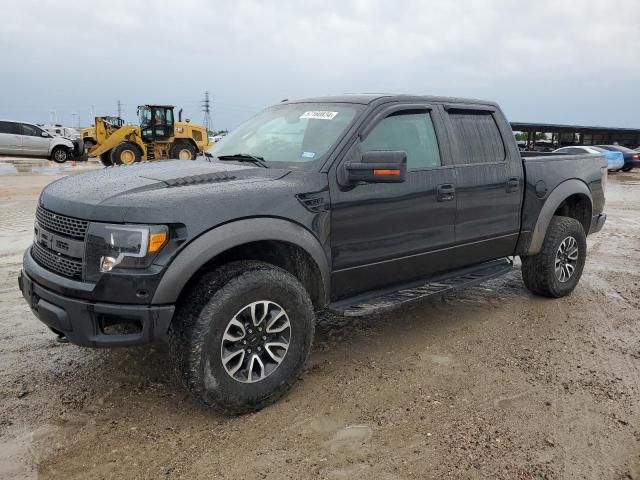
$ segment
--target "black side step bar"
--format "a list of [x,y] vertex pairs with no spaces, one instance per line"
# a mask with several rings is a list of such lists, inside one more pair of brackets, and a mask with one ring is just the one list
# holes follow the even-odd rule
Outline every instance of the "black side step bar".
[[436,277],[426,281],[424,280],[416,282],[393,289],[387,289],[350,298],[330,304],[329,309],[346,316],[360,316],[383,313],[432,295],[442,294],[455,289],[473,286],[488,280],[502,275],[510,271],[513,266],[513,261],[507,258],[503,258],[472,267],[459,270],[445,277]]

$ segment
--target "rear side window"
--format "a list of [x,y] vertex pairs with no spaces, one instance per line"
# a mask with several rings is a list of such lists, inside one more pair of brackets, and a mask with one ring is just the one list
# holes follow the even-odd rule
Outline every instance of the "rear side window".
[[9,134],[19,134],[18,124],[14,122],[0,121],[0,133]]
[[407,155],[407,169],[414,170],[436,167],[441,165],[439,148],[431,116],[428,112],[404,111],[390,115],[377,124],[362,143],[361,148],[363,152],[370,151],[405,151]]
[[503,140],[499,130],[491,112],[485,111],[450,111],[449,115],[459,147],[459,157],[454,159],[456,164],[469,164],[499,162],[504,161],[506,156]]

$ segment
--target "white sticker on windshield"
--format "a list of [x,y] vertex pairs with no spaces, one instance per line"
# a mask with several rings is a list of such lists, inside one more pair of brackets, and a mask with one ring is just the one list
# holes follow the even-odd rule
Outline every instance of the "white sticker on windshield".
[[318,119],[331,120],[340,112],[324,111],[308,111],[303,113],[300,117],[300,119]]
[[306,152],[306,151],[302,153],[301,157],[304,158],[314,158],[315,156],[315,152]]

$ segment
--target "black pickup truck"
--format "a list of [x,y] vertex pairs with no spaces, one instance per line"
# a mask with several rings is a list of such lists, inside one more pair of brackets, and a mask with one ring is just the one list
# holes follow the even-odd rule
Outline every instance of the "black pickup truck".
[[188,388],[202,401],[232,415],[258,409],[280,398],[300,376],[314,336],[315,312],[328,308],[348,316],[375,314],[429,296],[496,277],[512,269],[514,256],[521,257],[524,283],[534,293],[557,298],[571,293],[580,279],[587,255],[586,236],[603,228],[607,161],[600,155],[520,154],[507,120],[495,103],[465,99],[395,95],[351,95],[284,102],[266,109],[236,129],[195,162],[165,161],[110,168],[58,180],[44,189],[38,202],[33,245],[26,250],[19,285],[34,314],[57,334],[78,345],[93,347],[131,346],[167,337],[177,368]]

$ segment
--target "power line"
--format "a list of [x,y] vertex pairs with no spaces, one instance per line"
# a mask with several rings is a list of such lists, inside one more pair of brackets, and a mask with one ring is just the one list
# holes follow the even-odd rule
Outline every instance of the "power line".
[[205,90],[205,95],[204,100],[200,103],[202,103],[202,110],[204,113],[203,123],[208,133],[213,126],[210,114],[210,103],[209,92]]

